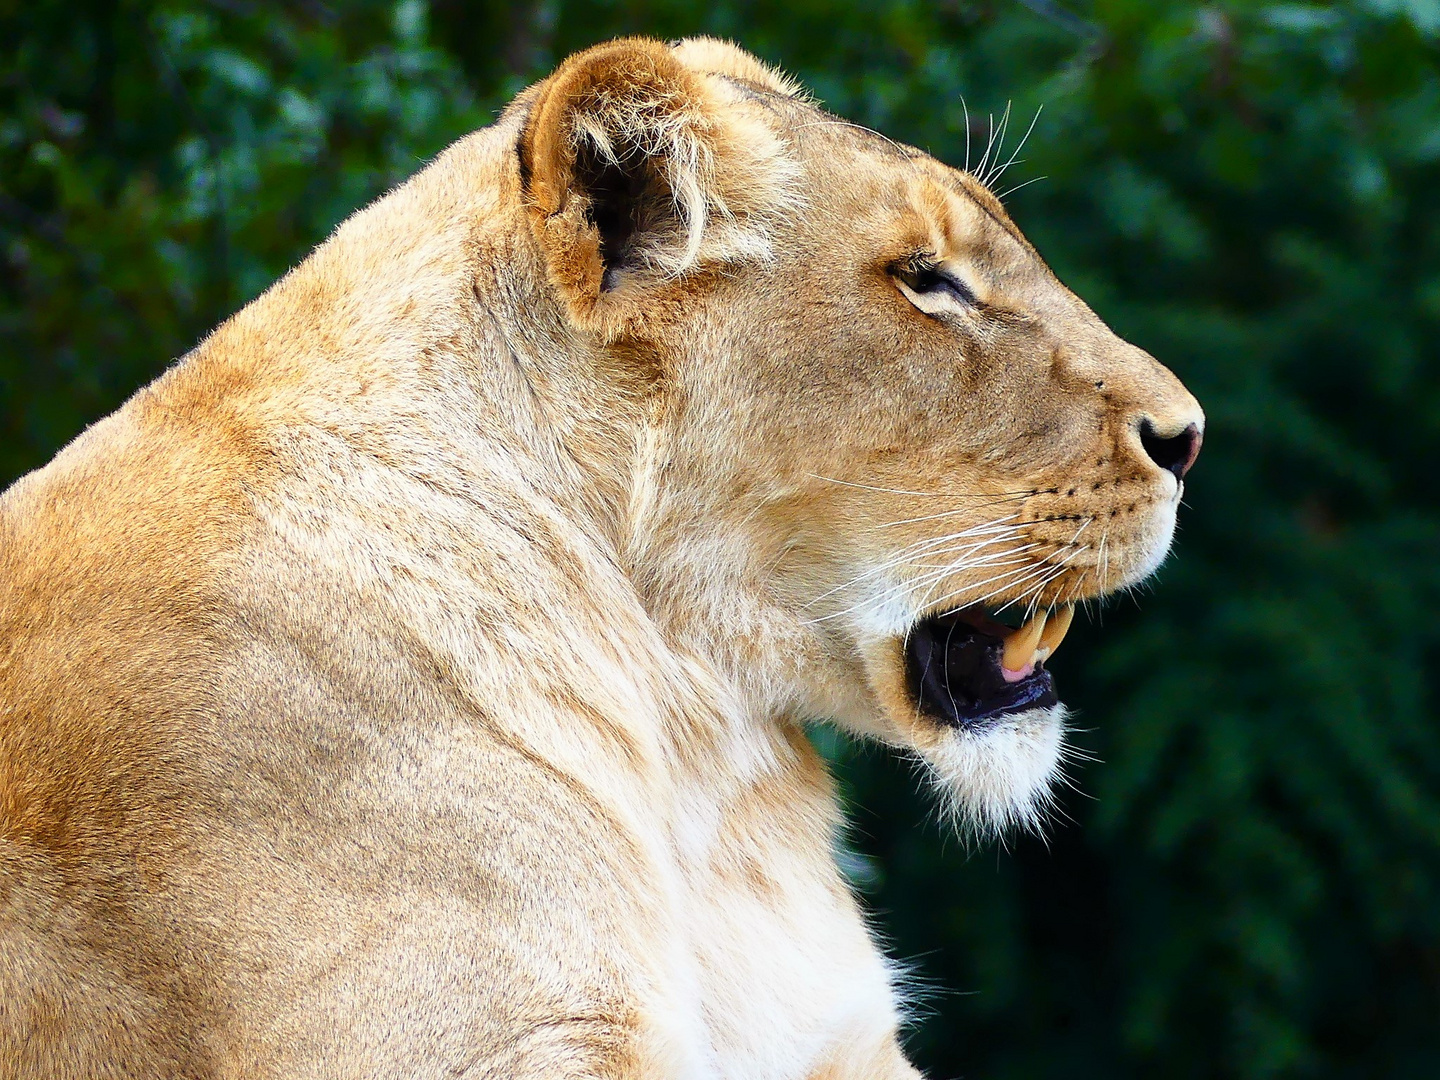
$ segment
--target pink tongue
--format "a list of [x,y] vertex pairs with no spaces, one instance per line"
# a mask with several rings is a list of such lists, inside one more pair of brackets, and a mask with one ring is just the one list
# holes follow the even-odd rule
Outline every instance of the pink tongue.
[[1002,664],[1002,676],[1007,683],[1013,683],[1021,681],[1032,674],[1035,669],[1035,665],[1033,661],[1018,670],[1013,670],[1007,667]]

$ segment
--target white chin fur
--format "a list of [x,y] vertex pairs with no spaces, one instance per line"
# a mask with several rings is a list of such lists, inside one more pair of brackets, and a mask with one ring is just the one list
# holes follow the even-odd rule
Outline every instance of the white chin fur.
[[952,729],[923,751],[923,759],[933,774],[947,814],[962,832],[976,837],[989,837],[1019,828],[1037,832],[1053,799],[1052,788],[1059,775],[1063,754],[1066,712],[1062,704],[1007,716],[974,730]]
[[1170,550],[1177,522],[1178,492],[1176,500],[1160,507],[1158,520],[1153,527],[1153,537],[1148,543],[1146,553],[1137,566],[1118,583],[1118,587],[1124,587],[1136,584],[1150,577],[1165,560]]

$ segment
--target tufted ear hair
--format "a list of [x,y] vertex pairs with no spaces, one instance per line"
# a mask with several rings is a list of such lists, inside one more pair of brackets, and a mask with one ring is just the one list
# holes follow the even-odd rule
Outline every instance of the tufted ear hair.
[[648,286],[682,274],[703,263],[769,258],[769,224],[794,207],[795,165],[774,127],[735,84],[686,65],[668,45],[645,39],[620,39],[572,56],[537,89],[520,144],[522,176],[533,227],[547,258],[550,278],[579,318],[613,324],[620,309]]

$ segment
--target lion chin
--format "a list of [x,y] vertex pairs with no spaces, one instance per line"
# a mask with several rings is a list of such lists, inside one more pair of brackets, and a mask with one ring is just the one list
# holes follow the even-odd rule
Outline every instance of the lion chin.
[[1065,736],[1067,711],[1062,704],[1056,704],[1007,715],[979,727],[946,731],[934,742],[920,751],[946,816],[962,835],[978,839],[997,837],[1016,830],[1039,831],[1046,819],[1066,751]]

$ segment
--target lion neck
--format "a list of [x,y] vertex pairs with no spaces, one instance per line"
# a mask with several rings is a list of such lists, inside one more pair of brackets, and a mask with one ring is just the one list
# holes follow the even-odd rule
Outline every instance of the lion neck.
[[[218,331],[196,354],[184,380],[225,396],[224,405],[270,445],[293,444],[300,416],[321,443],[361,463],[351,471],[339,460],[324,480],[351,518],[393,522],[413,516],[401,504],[387,511],[373,485],[339,490],[347,478],[381,466],[414,487],[465,497],[485,524],[477,536],[468,576],[485,588],[498,571],[484,532],[523,534],[524,542],[505,554],[507,571],[554,583],[577,635],[628,643],[611,650],[641,665],[626,674],[659,709],[657,738],[694,748],[737,737],[771,742],[792,710],[768,663],[783,638],[777,619],[752,597],[753,562],[735,550],[703,549],[723,536],[702,525],[710,511],[685,501],[705,477],[672,475],[666,393],[652,351],[636,344],[606,344],[574,328],[552,294],[519,213],[510,137],[503,125],[457,144],[411,181],[354,217],[296,271]],[[573,670],[549,674],[576,683],[578,699],[612,675],[589,670],[593,657],[579,655]]]

